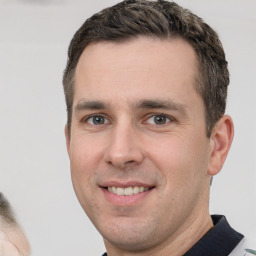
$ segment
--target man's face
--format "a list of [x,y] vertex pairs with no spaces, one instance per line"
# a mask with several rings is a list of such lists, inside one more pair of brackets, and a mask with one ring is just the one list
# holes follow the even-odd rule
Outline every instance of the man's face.
[[129,250],[140,250],[159,245],[171,240],[186,230],[200,214],[205,214],[208,210],[209,177],[207,173],[211,152],[210,140],[206,135],[204,104],[195,87],[197,76],[197,63],[194,51],[190,45],[180,39],[169,41],[141,37],[124,43],[115,43],[107,42],[89,45],[84,51],[76,68],[73,113],[70,138],[66,131],[68,152],[70,158],[72,179],[75,191],[83,208],[93,223],[102,235],[106,244]]

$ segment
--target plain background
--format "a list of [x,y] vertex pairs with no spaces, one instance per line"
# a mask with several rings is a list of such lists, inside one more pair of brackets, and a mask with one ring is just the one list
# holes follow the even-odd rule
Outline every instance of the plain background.
[[[65,150],[64,128],[66,117],[64,97],[61,82],[67,56],[67,48],[72,36],[85,19],[105,7],[117,2],[108,0],[87,1],[83,0],[44,1],[0,0],[0,178],[0,189],[6,196],[14,207],[18,219],[30,240],[34,256],[101,255],[105,249],[101,238],[82,210],[74,194],[70,178],[68,157]],[[198,14],[218,32],[225,49],[231,75],[227,112],[233,117],[235,125],[235,137],[231,151],[221,173],[214,178],[211,195],[210,206],[211,213],[225,214],[232,226],[252,239],[256,239],[256,188],[255,184],[256,154],[256,52],[256,0],[218,0],[214,1],[200,0],[181,0],[177,2]]]

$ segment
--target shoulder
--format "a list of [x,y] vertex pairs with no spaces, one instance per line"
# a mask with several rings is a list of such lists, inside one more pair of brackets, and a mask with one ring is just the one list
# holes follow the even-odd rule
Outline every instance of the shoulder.
[[241,241],[229,255],[230,256],[251,256],[256,255],[256,240],[254,240],[245,238],[241,240]]

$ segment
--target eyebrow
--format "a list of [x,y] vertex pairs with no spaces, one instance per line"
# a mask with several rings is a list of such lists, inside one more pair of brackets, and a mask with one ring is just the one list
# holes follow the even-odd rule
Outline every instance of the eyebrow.
[[99,101],[80,101],[76,106],[74,110],[76,111],[74,112],[78,112],[84,110],[96,110],[105,109],[106,107],[106,106],[103,102]]
[[[135,108],[142,109],[161,109],[179,111],[185,113],[186,109],[185,105],[176,102],[170,99],[163,100],[161,99],[153,99],[147,100],[149,99],[144,99],[135,103]],[[85,100],[81,100],[75,107],[74,112],[79,112],[85,110],[101,110],[106,109],[109,105],[108,103],[107,106],[104,102],[96,100],[90,101]]]
[[185,113],[186,112],[186,108],[185,105],[176,102],[170,99],[165,100],[159,99],[155,99],[151,100],[142,100],[138,102],[137,102],[136,106],[137,108],[146,109],[158,109],[173,110],[180,111]]

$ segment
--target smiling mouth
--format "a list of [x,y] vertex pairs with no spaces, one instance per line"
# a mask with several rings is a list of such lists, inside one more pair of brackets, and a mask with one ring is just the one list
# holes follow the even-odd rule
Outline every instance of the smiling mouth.
[[122,187],[108,186],[110,187],[104,187],[111,193],[120,196],[129,196],[145,192],[154,188],[155,187],[148,187],[136,186],[124,187],[126,188]]

